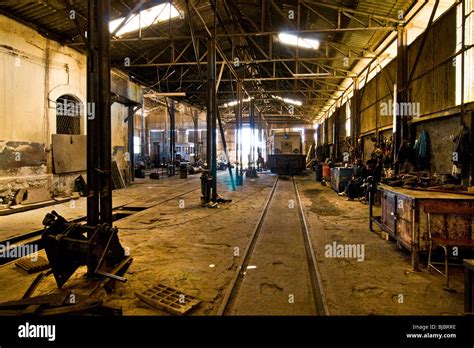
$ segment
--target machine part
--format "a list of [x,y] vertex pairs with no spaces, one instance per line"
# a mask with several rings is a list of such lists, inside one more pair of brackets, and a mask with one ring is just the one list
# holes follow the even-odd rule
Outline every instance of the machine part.
[[74,184],[74,192],[79,192],[81,196],[87,196],[87,185],[82,175],[80,175],[75,179]]
[[162,284],[159,284],[141,293],[135,292],[135,295],[141,300],[154,307],[172,314],[179,315],[184,315],[200,304],[202,301],[194,297]]
[[191,166],[189,169],[189,174],[197,174],[202,172],[202,168],[200,167],[195,167]]
[[40,256],[39,256],[33,260],[32,258],[28,257],[24,257],[19,260],[15,263],[16,266],[23,269],[24,270],[29,273],[34,273],[42,271],[47,269],[51,267],[50,266],[48,262],[49,261],[44,258]]
[[201,201],[203,206],[205,206],[210,202],[211,198],[212,177],[209,176],[209,171],[207,170],[203,170],[201,177],[201,194],[202,192]]
[[186,163],[181,163],[180,166],[180,177],[181,179],[185,179],[187,178],[188,170],[188,164]]
[[54,211],[45,216],[43,223],[46,227],[46,229],[42,236],[42,241],[56,281],[60,289],[64,284],[80,266],[87,265],[89,276],[99,275],[98,271],[109,273],[120,262],[124,259],[125,253],[118,238],[118,229],[107,224],[101,224],[97,226],[93,226],[81,225],[77,223],[69,222]]
[[24,306],[35,305],[39,305],[60,306],[64,305],[70,297],[71,291],[62,290],[58,292],[51,294],[25,298],[18,300],[16,300],[0,303],[0,309],[11,309],[20,307]]
[[287,175],[301,175],[306,169],[306,155],[302,154],[302,137],[300,132],[281,132],[279,131],[274,134],[272,138],[272,145],[273,153],[267,155],[267,166],[271,171],[273,173]]
[[[111,293],[113,290],[116,283],[116,282],[112,281],[115,280],[107,277],[100,282],[100,283],[95,286],[93,290],[89,293],[89,297],[93,295],[94,293],[100,289],[104,289],[107,293]],[[120,276],[124,274],[127,270],[133,260],[132,256],[128,256],[119,263],[114,269],[110,271],[110,274],[117,276]]]

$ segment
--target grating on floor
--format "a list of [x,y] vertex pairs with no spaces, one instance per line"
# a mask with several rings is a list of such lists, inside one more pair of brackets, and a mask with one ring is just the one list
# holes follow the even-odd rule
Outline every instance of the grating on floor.
[[172,314],[179,315],[184,315],[201,303],[201,300],[175,289],[161,284],[159,284],[141,293],[134,293],[137,297],[146,303],[152,306]]
[[38,257],[34,259],[30,257],[24,257],[19,260],[15,263],[16,266],[21,268],[27,272],[30,273],[34,273],[42,271],[50,268],[49,261],[44,258],[40,256],[36,256]]

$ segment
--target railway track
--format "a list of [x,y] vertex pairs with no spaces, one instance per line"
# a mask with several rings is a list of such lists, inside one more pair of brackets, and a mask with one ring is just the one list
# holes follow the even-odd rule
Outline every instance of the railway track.
[[216,315],[329,315],[316,259],[303,207],[297,185],[293,176],[290,180],[283,180],[279,177],[275,181],[267,199],[240,262],[226,291],[222,302]]
[[[25,250],[42,250],[44,247],[41,241],[41,236],[45,228],[41,228],[16,236],[0,241],[0,245],[8,251],[8,255],[21,255],[21,257],[28,256],[25,254]],[[157,206],[186,195],[202,188],[199,186],[192,189],[180,193],[146,206],[146,207],[137,209],[140,204],[147,203],[140,200],[129,202],[113,208],[113,221],[117,221],[144,210]],[[0,265],[2,265],[16,260],[20,257],[0,257]],[[70,220],[67,220],[71,222],[81,223],[86,221],[87,217],[86,215]],[[166,195],[176,191],[176,187],[161,194]],[[22,252],[13,252],[14,247]],[[139,204],[136,206],[133,204]]]

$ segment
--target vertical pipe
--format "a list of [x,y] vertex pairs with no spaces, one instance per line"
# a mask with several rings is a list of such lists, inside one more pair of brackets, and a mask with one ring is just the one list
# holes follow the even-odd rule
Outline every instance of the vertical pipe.
[[243,183],[241,174],[242,170],[242,147],[241,143],[242,139],[241,136],[242,130],[241,126],[242,112],[242,82],[237,80],[237,95],[236,116],[236,121],[235,125],[236,129],[236,179],[238,187]]
[[129,105],[128,110],[128,142],[129,164],[129,168],[130,178],[133,182],[134,180],[134,107]]
[[464,126],[465,104],[465,51],[466,43],[465,45],[466,37],[465,39],[466,34],[465,21],[466,17],[465,12],[466,12],[465,7],[465,0],[462,0],[461,3],[462,8],[461,9],[461,15],[462,19],[461,24],[462,32],[462,36],[461,59],[461,122]]
[[100,1],[89,0],[88,5],[88,61],[87,94],[89,110],[91,107],[94,114],[88,115],[87,128],[87,163],[88,185],[87,220],[89,225],[96,225],[100,223],[112,224],[112,196],[111,163],[112,157],[111,140],[110,59],[109,51],[110,47],[109,28],[110,4],[108,0]]
[[250,101],[249,109],[249,113],[250,135],[250,152],[248,158],[249,161],[248,168],[250,171],[250,175],[253,175],[254,165],[254,145],[255,123],[255,106],[253,101]]
[[97,14],[96,12],[98,40],[98,55],[99,61],[98,80],[99,111],[100,127],[98,131],[98,140],[101,144],[99,153],[100,161],[100,223],[112,224],[112,178],[111,174],[112,164],[112,149],[111,126],[111,110],[110,91],[111,87],[110,66],[110,35],[109,30],[110,4],[110,0],[101,0],[96,3]]
[[95,141],[95,134],[98,130],[97,124],[98,120],[98,105],[95,94],[97,79],[97,62],[98,64],[97,51],[95,46],[96,38],[96,13],[94,0],[88,0],[88,26],[87,31],[88,35],[87,44],[87,108],[87,186],[88,193],[87,198],[87,224],[93,226],[99,224],[99,183],[96,170],[99,166],[96,146]]
[[145,157],[147,153],[146,148],[147,138],[147,134],[145,120],[145,112],[144,107],[142,107],[141,112],[141,147],[140,151],[141,155],[141,159],[145,162]]
[[210,68],[211,78],[209,82],[211,86],[210,91],[210,105],[212,106],[211,119],[211,153],[212,183],[212,201],[216,202],[217,198],[217,109],[218,111],[217,102],[216,77],[216,47],[215,36],[211,38],[210,45],[210,51],[212,52],[209,58],[210,62]]
[[235,130],[234,134],[235,138],[234,144],[235,148],[235,170],[236,182],[238,186],[239,184],[239,150],[238,152],[239,144],[239,136],[238,131],[239,133],[238,126],[239,122],[238,118],[239,112],[239,104],[238,104],[234,107],[235,119]]
[[239,137],[240,135],[239,144],[239,154],[240,168],[239,166],[240,171],[239,176],[240,176],[241,184],[243,184],[243,86],[241,82],[238,86],[239,100],[239,106],[240,110],[239,121]]
[[351,121],[352,143],[356,151],[358,147],[359,127],[359,118],[360,120],[359,113],[360,102],[359,93],[359,82],[357,78],[354,78],[354,85],[352,102],[351,107],[352,107],[351,114]]
[[171,166],[169,174],[172,176],[176,175],[175,174],[175,147],[176,139],[175,118],[175,109],[174,100],[170,99],[169,111],[170,121],[170,150],[171,162]]
[[[407,37],[407,30],[401,27],[398,29],[397,48],[397,93],[396,100],[397,104],[408,102],[408,91],[407,87],[408,77],[408,60]],[[394,115],[394,122],[396,122],[394,142],[394,148],[395,154],[394,158],[397,157],[400,146],[404,140],[408,140],[409,136],[408,131],[408,117],[405,115],[398,115]],[[400,165],[396,165],[395,168],[395,173],[398,174]],[[400,111],[401,108],[395,108]]]
[[193,111],[193,117],[194,135],[193,139],[194,141],[194,157],[195,161],[196,161],[198,154],[198,133],[199,129],[198,125],[199,119],[199,115],[197,110]]
[[208,39],[207,45],[208,47],[208,57],[207,76],[208,80],[207,87],[207,96],[208,94],[207,103],[206,126],[206,164],[209,174],[212,169],[212,113],[214,108],[213,105],[213,98],[212,98],[214,86],[212,82],[212,75],[213,77],[212,68],[212,57],[213,53],[212,46],[212,39]]

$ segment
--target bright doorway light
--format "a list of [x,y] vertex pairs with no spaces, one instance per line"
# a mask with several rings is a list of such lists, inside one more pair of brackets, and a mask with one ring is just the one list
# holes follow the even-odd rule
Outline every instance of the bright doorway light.
[[[162,3],[162,4],[143,10],[136,14],[131,17],[126,24],[121,27],[116,34],[117,37],[126,33],[137,31],[142,28],[145,28],[153,24],[171,19],[180,16],[179,11],[170,3]],[[122,17],[117,19],[110,22],[109,27],[110,32],[113,32],[122,22],[125,17]]]
[[289,45],[301,47],[303,48],[314,49],[316,50],[319,49],[320,43],[318,40],[304,38],[300,38],[295,35],[284,33],[280,33],[278,36],[280,42]]

